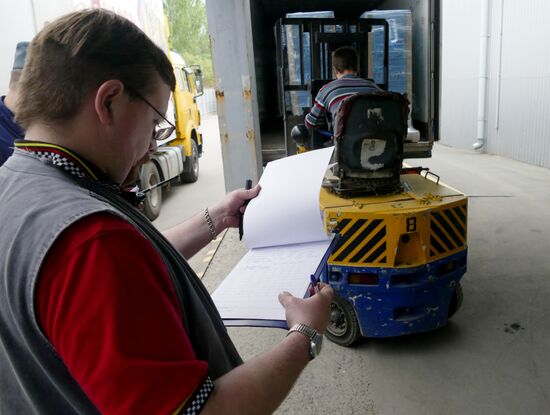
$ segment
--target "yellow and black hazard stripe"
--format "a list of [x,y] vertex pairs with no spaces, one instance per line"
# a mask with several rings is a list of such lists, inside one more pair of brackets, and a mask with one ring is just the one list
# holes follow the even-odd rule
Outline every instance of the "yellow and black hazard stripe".
[[467,205],[465,203],[452,207],[431,212],[430,225],[430,257],[434,257],[446,254],[461,249],[466,245],[467,229]]
[[363,264],[372,263],[383,264],[387,263],[387,258],[386,251],[387,247],[386,236],[387,236],[386,225],[382,219],[351,219],[347,218],[341,220],[338,224],[336,230],[339,234],[340,238],[328,262],[336,263],[357,264]]

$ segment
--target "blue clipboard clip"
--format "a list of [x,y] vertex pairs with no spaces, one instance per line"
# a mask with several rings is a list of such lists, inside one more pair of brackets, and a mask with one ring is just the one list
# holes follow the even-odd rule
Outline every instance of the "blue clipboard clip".
[[304,298],[307,298],[311,296],[315,293],[317,289],[317,285],[319,282],[328,283],[327,267],[327,263],[329,258],[338,242],[340,238],[340,234],[335,234],[316,270],[315,273],[310,275],[310,284]]

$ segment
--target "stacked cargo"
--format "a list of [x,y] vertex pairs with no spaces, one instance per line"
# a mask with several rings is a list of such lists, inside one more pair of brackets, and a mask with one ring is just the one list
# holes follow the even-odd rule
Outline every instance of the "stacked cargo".
[[[412,16],[410,10],[374,10],[363,13],[360,18],[371,18],[384,19],[388,22],[389,28],[389,82],[388,90],[391,91],[406,94],[412,106]],[[369,77],[379,83],[383,81],[384,55],[383,47],[384,43],[384,32],[382,28],[374,27],[372,34],[372,43],[373,63],[369,69]],[[412,127],[412,123],[409,116],[409,126],[408,130],[407,141],[417,142],[420,138],[420,132]]]

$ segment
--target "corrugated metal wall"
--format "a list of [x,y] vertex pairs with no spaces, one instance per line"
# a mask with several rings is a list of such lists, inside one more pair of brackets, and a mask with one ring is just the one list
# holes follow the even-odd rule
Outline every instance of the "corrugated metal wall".
[[[537,165],[550,167],[550,47],[550,26],[547,22],[550,11],[550,2],[546,0],[515,1],[509,0],[489,0],[489,30],[487,102],[486,144],[485,151]],[[442,0],[442,73],[441,134],[442,142],[453,146],[469,148],[476,139],[478,96],[481,5],[477,0]]]
[[440,141],[451,146],[462,147],[471,146],[476,137],[477,107],[476,108],[479,68],[479,35],[480,9],[478,0],[463,0],[458,2],[451,0],[443,0],[441,10],[442,17],[441,30],[441,100],[440,123]]

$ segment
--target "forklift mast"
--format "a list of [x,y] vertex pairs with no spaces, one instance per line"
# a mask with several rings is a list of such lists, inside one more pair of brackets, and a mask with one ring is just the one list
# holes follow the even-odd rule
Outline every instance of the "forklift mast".
[[[383,19],[340,20],[329,18],[283,18],[278,20],[275,26],[278,95],[279,111],[284,120],[285,143],[288,155],[296,154],[296,148],[290,134],[293,127],[304,122],[304,116],[309,112],[317,93],[322,86],[333,80],[332,65],[332,52],[342,46],[351,46],[357,51],[359,59],[359,76],[366,79],[373,77],[372,64],[374,59],[379,59],[383,66],[381,79],[372,79],[376,84],[384,90],[388,89],[389,26],[387,21]],[[382,56],[374,54],[371,34],[374,28],[383,29],[383,38]]]

